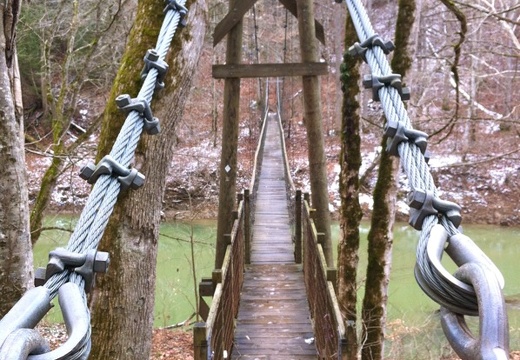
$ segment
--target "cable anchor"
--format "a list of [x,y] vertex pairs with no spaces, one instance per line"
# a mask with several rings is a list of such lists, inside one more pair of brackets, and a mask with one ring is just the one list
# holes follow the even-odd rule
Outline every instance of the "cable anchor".
[[67,269],[81,275],[85,282],[85,290],[88,294],[93,287],[95,279],[95,273],[107,273],[110,261],[108,252],[101,252],[94,249],[89,250],[84,254],[70,251],[64,248],[57,248],[49,253],[49,261],[46,268],[37,268],[35,272],[35,286],[42,286],[50,277]]
[[392,74],[384,76],[374,76],[369,74],[364,76],[363,83],[364,88],[368,89],[372,89],[374,101],[380,101],[379,93],[378,92],[382,87],[389,86],[395,88],[398,92],[402,100],[410,100],[410,88],[402,86],[401,75],[399,74]]
[[34,328],[52,306],[50,292],[46,287],[39,286],[28,291],[0,321],[0,359],[36,359],[40,360],[69,359],[87,359],[89,355],[91,346],[90,329],[90,314],[81,290],[75,283],[69,282],[59,287],[59,303],[67,331],[68,337],[66,341],[58,347],[51,351],[47,341]]
[[179,12],[180,16],[179,25],[182,27],[186,27],[187,25],[186,17],[188,12],[188,9],[184,6],[180,4],[175,0],[166,0],[167,5],[163,11],[164,12],[168,12],[166,11],[173,10]]
[[361,57],[367,64],[366,52],[376,46],[380,47],[386,55],[387,55],[396,48],[392,41],[385,41],[376,33],[361,43],[357,42],[348,49],[349,54],[354,57]]
[[145,176],[135,169],[129,169],[124,167],[116,161],[109,155],[106,155],[97,166],[91,163],[83,167],[80,171],[80,177],[93,185],[101,175],[106,175],[117,176],[123,190],[129,188],[136,190],[144,185]]
[[459,227],[462,220],[461,211],[461,207],[455,203],[443,200],[435,196],[433,192],[420,189],[416,189],[408,194],[408,204],[410,208],[410,215],[409,224],[417,230],[422,230],[424,219],[428,216],[433,215],[437,215],[440,213],[448,218],[452,222],[455,227]]
[[160,59],[158,52],[154,49],[149,49],[146,54],[144,58],[144,62],[145,64],[143,69],[141,73],[141,79],[144,80],[148,74],[151,69],[157,69],[158,75],[156,82],[156,89],[159,90],[165,87],[164,79],[167,72],[169,68],[168,64],[163,60]]
[[417,145],[424,156],[426,152],[428,135],[426,133],[410,128],[406,128],[404,124],[398,121],[387,120],[389,121],[385,124],[384,135],[388,136],[390,140],[387,145],[386,151],[390,154],[395,156],[399,156],[398,150],[398,146],[401,142],[406,141],[410,141]]
[[146,100],[137,98],[132,98],[127,94],[122,94],[117,97],[115,101],[119,109],[127,114],[131,111],[137,111],[143,119],[144,123],[144,128],[148,135],[157,135],[160,131],[160,123],[158,118],[152,116],[152,112],[150,106]]

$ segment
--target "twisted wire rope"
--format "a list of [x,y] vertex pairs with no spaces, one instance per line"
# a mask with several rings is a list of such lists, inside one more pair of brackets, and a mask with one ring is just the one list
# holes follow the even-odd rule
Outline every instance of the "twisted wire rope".
[[[116,177],[108,175],[100,175],[93,187],[67,246],[67,250],[82,254],[91,249],[97,249],[114,208],[121,189],[121,185]],[[144,122],[138,111],[130,111],[125,120],[110,152],[115,161],[126,168],[131,164],[143,130]],[[180,8],[184,7],[186,0],[180,0],[175,3],[181,6],[177,8],[167,6],[155,49],[159,57],[159,61],[163,61],[166,57],[172,41],[181,20],[181,13]],[[78,285],[81,290],[85,309],[88,309],[83,276],[74,272],[66,270],[53,276],[43,285],[49,289],[51,299],[57,295],[60,287],[69,281]],[[159,74],[158,69],[152,68],[148,71],[137,97],[150,104],[153,96]],[[77,346],[74,352],[66,356],[67,360],[83,359],[90,353],[91,341],[91,328],[89,327],[87,335],[82,343]]]
[[[67,250],[83,253],[90,249],[94,249],[98,246],[116,202],[121,189],[118,179],[109,175],[101,175],[94,185],[67,246]],[[128,167],[132,161],[143,130],[143,120],[137,111],[131,111],[128,115],[109,154],[124,167]],[[156,50],[161,61],[166,58],[170,45],[178,27],[181,17],[180,11],[169,9],[166,13],[157,39]],[[145,100],[148,104],[151,102],[159,73],[156,68],[151,68],[148,73],[136,98]],[[83,281],[82,277],[65,271],[50,278],[45,285],[51,291],[51,296],[55,297],[60,286],[70,280],[80,285]],[[179,5],[184,6],[186,1],[178,1]]]
[[[475,294],[469,294],[464,290],[444,277],[438,275],[429,260],[427,250],[428,243],[433,226],[440,222],[436,215],[430,215],[425,218],[417,247],[417,265],[416,269],[436,294],[445,301],[444,305],[460,308],[475,308],[477,302]],[[397,148],[401,161],[401,165],[408,179],[411,190],[420,189],[431,192],[437,198],[438,192],[423,154],[417,145],[407,142],[401,142]],[[405,106],[397,89],[390,87],[383,87],[378,92],[385,115],[388,121],[398,121],[407,128],[412,128]],[[360,0],[345,0],[346,4],[360,41],[364,41],[375,34],[374,30],[364,7]],[[390,65],[384,52],[379,46],[368,47],[365,57],[373,76],[383,76],[392,74]],[[440,223],[446,230],[450,237],[459,233],[458,229],[445,217],[441,217]]]

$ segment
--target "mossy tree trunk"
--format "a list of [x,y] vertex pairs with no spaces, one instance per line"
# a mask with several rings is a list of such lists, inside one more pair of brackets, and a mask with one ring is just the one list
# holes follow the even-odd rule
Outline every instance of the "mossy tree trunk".
[[[341,142],[342,146],[340,158],[341,171],[340,176],[340,186],[341,206],[340,221],[341,235],[338,245],[338,300],[345,324],[347,344],[347,353],[343,354],[343,359],[357,360],[359,347],[357,339],[357,313],[356,309],[357,299],[357,283],[358,253],[360,237],[359,227],[362,216],[362,212],[359,201],[359,171],[361,164],[361,148],[359,106],[357,98],[359,91],[359,60],[353,57],[346,51],[340,69],[343,95],[342,106]],[[358,40],[351,18],[347,16],[345,28],[345,49]]]
[[[391,156],[384,150],[381,155],[378,177],[373,195],[374,201],[371,227],[368,237],[368,262],[365,291],[362,309],[363,335],[364,342],[362,350],[362,360],[373,360],[382,359],[384,354],[384,339],[387,311],[387,302],[391,263],[393,236],[393,226],[395,219],[396,179],[398,171],[398,160]],[[411,59],[408,53],[409,31],[413,26],[415,7],[415,0],[400,0],[396,27],[395,40],[396,49],[391,64],[393,71],[399,73],[404,77],[411,64]],[[382,146],[385,150],[388,138],[384,137],[382,141]]]
[[29,233],[29,217],[27,179],[25,166],[22,105],[17,102],[16,90],[21,87],[16,82],[20,78],[14,76],[17,72],[16,50],[14,46],[15,32],[15,27],[20,9],[21,1],[12,1],[1,5],[0,30],[0,160],[2,166],[0,173],[0,291],[2,298],[0,305],[0,318],[6,313],[31,285],[32,279],[32,252]]
[[[154,136],[144,134],[137,151],[134,166],[147,176],[145,185],[139,190],[121,194],[99,248],[111,253],[111,264],[107,274],[99,277],[92,298],[93,347],[90,359],[150,359],[153,318],[157,247],[161,209],[167,176],[173,154],[175,126],[183,114],[183,109],[191,88],[191,83],[201,51],[206,28],[205,16],[206,8],[205,0],[190,0],[186,2],[189,9],[187,29],[179,29],[173,40],[168,61],[170,68],[165,79],[166,87],[155,99],[153,105],[154,115],[161,120],[161,133]],[[127,93],[135,97],[141,86],[140,75],[143,65],[142,59],[147,49],[154,47],[163,18],[164,3],[156,0],[141,0],[138,4],[137,16],[128,41],[127,47],[106,108],[97,159],[109,152],[125,117],[119,113],[114,101],[117,95]]]

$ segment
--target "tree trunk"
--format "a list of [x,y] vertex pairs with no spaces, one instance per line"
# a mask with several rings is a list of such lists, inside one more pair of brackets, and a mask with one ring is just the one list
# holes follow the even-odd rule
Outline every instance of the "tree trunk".
[[[235,207],[236,195],[237,159],[238,137],[240,98],[240,78],[226,78],[224,88],[224,105],[223,112],[222,145],[220,167],[219,201],[216,248],[215,268],[221,268],[224,258],[228,240],[225,235],[231,233],[233,222],[232,213]],[[240,64],[242,55],[242,36],[243,30],[242,21],[240,21],[230,31],[227,36],[226,64]],[[230,9],[232,9],[239,0],[230,0]]]
[[[368,237],[368,261],[365,292],[362,309],[363,329],[363,337],[362,360],[373,360],[382,359],[384,354],[384,336],[387,312],[388,287],[390,276],[393,235],[393,227],[395,219],[395,202],[397,189],[396,178],[398,171],[398,160],[393,158],[388,152],[382,151],[378,177],[373,196],[374,200],[371,227]],[[393,71],[399,73],[404,77],[411,65],[411,59],[408,53],[408,45],[410,33],[409,29],[413,28],[415,5],[415,0],[400,0],[396,26],[395,41],[396,48],[391,64]],[[382,141],[382,148],[386,149],[387,140],[385,136]]]
[[[343,94],[342,122],[341,131],[342,148],[340,159],[341,170],[340,177],[340,187],[341,205],[340,226],[342,234],[338,244],[338,300],[346,328],[347,353],[343,354],[343,359],[354,360],[358,358],[357,321],[357,281],[358,253],[360,237],[359,227],[362,216],[362,212],[359,200],[359,171],[361,164],[361,150],[359,104],[357,97],[359,90],[359,60],[351,56],[346,51],[341,68],[341,78]],[[351,18],[347,17],[345,28],[345,49],[358,40]]]
[[[308,151],[311,189],[312,207],[316,209],[316,217],[315,221],[318,232],[324,233],[323,248],[328,267],[334,266],[330,228],[329,197],[328,192],[327,166],[325,154],[320,93],[320,82],[318,76],[302,76],[304,100],[304,120],[307,132]],[[313,0],[297,0],[297,6],[302,62],[318,62],[317,42],[315,36]]]
[[17,17],[20,11],[20,2],[14,1],[1,6],[0,29],[0,80],[0,109],[0,162],[2,166],[0,173],[0,291],[2,298],[0,305],[0,318],[6,313],[31,285],[32,279],[32,250],[30,241],[29,224],[28,194],[24,153],[23,118],[15,102],[15,90],[19,88],[19,84],[14,83],[20,79],[13,76],[19,71],[15,68],[17,64],[14,45],[14,33]]
[[[365,290],[362,309],[363,329],[363,335],[362,360],[375,360],[383,358],[384,344],[384,335],[386,320],[386,310],[391,262],[391,257],[393,237],[392,233],[395,216],[395,199],[396,193],[395,174],[398,167],[393,164],[398,163],[387,152],[382,151],[378,177],[373,196],[374,202],[370,231],[368,235],[368,261]],[[383,150],[386,146],[386,136],[382,142]]]
[[[191,82],[202,48],[206,24],[204,19],[206,8],[205,0],[187,1],[189,11],[187,20],[188,26],[184,29],[178,29],[172,44],[168,61],[170,68],[165,79],[166,87],[154,107],[156,116],[161,120],[161,133],[154,136],[144,135],[136,153],[135,167],[147,177],[145,186],[138,190],[121,194],[118,202],[99,248],[111,253],[110,269],[106,275],[99,277],[92,299],[93,348],[90,359],[149,359],[152,335],[157,247],[161,209],[167,174],[171,163],[176,123],[182,118],[184,105],[191,89]],[[136,18],[122,63],[105,112],[105,119],[98,151],[98,158],[108,153],[124,118],[119,114],[114,102],[115,97],[123,93],[137,94],[140,84],[140,72],[143,66],[142,59],[147,49],[154,47],[163,17],[163,3],[152,0],[141,0],[139,4]]]

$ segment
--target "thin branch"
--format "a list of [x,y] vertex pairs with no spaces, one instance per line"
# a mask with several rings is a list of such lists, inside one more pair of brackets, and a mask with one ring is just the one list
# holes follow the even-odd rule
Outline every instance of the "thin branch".
[[475,161],[474,162],[460,163],[453,164],[436,167],[438,169],[443,168],[464,167],[480,165],[484,163],[485,163],[499,159],[513,154],[520,152],[520,148],[515,149],[509,152],[493,156],[489,158],[484,159]]

